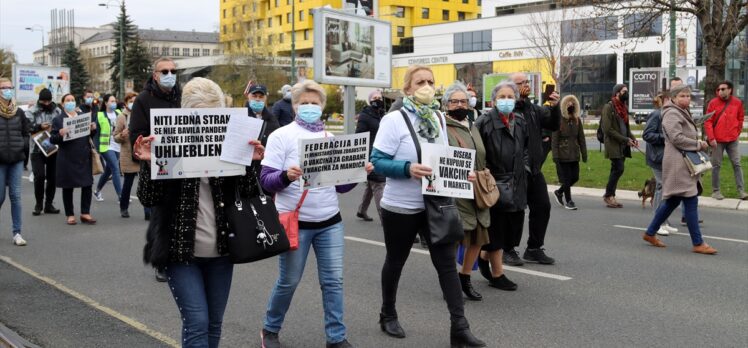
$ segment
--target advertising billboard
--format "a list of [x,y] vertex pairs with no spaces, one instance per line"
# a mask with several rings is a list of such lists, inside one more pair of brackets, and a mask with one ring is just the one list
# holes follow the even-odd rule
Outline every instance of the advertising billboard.
[[16,104],[22,104],[35,103],[38,99],[39,92],[45,88],[49,89],[52,93],[52,99],[55,103],[59,103],[63,95],[70,93],[70,69],[66,67],[50,67],[44,66],[13,64],[13,82],[16,92]]
[[658,93],[662,91],[667,84],[667,80],[666,73],[664,68],[643,68],[639,69],[630,69],[629,84],[629,108],[630,112],[647,113],[651,112],[655,109],[654,104],[654,99]]
[[367,17],[350,14],[322,7],[314,12],[314,27],[324,29],[314,31],[314,80],[320,83],[353,86],[378,87],[391,87],[391,63],[392,59],[391,38],[391,27],[390,23]]

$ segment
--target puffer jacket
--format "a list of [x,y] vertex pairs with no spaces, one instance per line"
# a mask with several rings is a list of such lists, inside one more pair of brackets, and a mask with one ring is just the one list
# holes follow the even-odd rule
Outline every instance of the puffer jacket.
[[[579,162],[581,157],[582,161],[587,162],[587,152],[585,135],[582,123],[579,118],[580,107],[577,98],[571,95],[565,97],[561,102],[561,109],[562,119],[559,130],[553,132],[551,136],[551,143],[552,153],[554,161],[563,162]],[[569,106],[573,106],[573,113],[569,113]]]
[[[25,117],[30,121],[30,133],[34,134],[41,131],[43,123],[48,123],[50,126],[49,130],[51,131],[52,120],[57,116],[62,114],[62,110],[53,102],[52,102],[48,111],[40,107],[40,104],[36,104],[30,108],[25,113]],[[33,147],[32,153],[40,153],[41,151],[35,143]]]
[[25,156],[25,147],[29,142],[29,122],[24,113],[19,107],[13,116],[7,117],[0,114],[0,163],[7,164],[15,163],[24,160]]

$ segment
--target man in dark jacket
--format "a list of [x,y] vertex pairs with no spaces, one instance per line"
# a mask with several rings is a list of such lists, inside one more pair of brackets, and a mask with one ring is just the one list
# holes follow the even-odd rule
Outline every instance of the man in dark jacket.
[[[56,193],[56,182],[55,184],[57,154],[52,154],[47,158],[35,143],[30,157],[34,179],[35,205],[32,215],[37,216],[43,212],[47,214],[59,214],[60,210],[54,207],[53,203]],[[37,104],[31,107],[26,113],[26,118],[30,121],[31,127],[31,135],[43,131],[51,131],[51,127],[52,121],[56,116],[61,114],[62,110],[52,101],[52,95],[51,91],[45,88],[40,91]]]
[[282,99],[277,101],[273,106],[272,111],[273,116],[277,119],[281,127],[286,125],[294,121],[295,115],[291,102],[291,90],[292,86],[288,85],[284,85],[281,90]]
[[[359,115],[355,132],[359,133],[370,132],[369,147],[370,152],[376,137],[380,122],[384,114],[384,102],[381,92],[378,90],[370,93],[368,99],[369,105],[363,108]],[[358,209],[356,216],[366,221],[374,220],[368,216],[367,211],[373,197],[381,221],[381,209],[380,202],[382,197],[385,184],[385,177],[372,171],[367,177],[367,184],[363,195],[361,204]]]
[[280,127],[278,120],[266,107],[267,95],[267,89],[264,85],[254,84],[248,88],[246,108],[248,108],[248,114],[256,118],[261,119],[265,122],[264,129],[264,133],[260,135],[260,140],[263,145],[266,145],[269,135],[274,131]]
[[[528,220],[529,237],[526,250],[523,256],[525,260],[542,264],[552,264],[556,261],[545,254],[543,246],[551,209],[546,180],[541,170],[547,153],[543,148],[544,130],[552,132],[558,130],[560,123],[561,113],[558,105],[559,95],[555,92],[548,96],[548,106],[540,106],[533,103],[529,100],[530,86],[527,76],[523,73],[516,73],[511,76],[511,80],[519,87],[520,99],[516,104],[515,111],[523,115],[526,120],[528,132],[528,142],[527,149],[529,160],[529,165],[527,179],[527,201],[529,209]],[[515,249],[503,254],[505,264],[516,266],[520,266],[524,263]]]
[[[129,124],[130,142],[134,145],[139,136],[145,137],[150,135],[150,117],[151,109],[166,108],[180,108],[181,104],[181,91],[176,80],[176,66],[174,61],[170,58],[159,58],[154,62],[152,76],[147,82],[142,92],[137,96],[133,105]],[[161,269],[156,269],[156,279],[161,282],[168,281],[165,272]],[[152,208],[152,214],[159,214],[158,208]],[[146,240],[152,240],[155,236],[146,235]],[[146,213],[146,220],[150,220],[150,214]],[[149,230],[157,230],[149,228]]]

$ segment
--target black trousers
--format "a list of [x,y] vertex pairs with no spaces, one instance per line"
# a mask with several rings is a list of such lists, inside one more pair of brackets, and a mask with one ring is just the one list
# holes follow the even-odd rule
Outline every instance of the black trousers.
[[42,207],[45,200],[45,193],[46,195],[46,204],[51,205],[56,195],[56,153],[49,157],[45,157],[42,153],[31,153],[31,160],[32,170],[34,177],[34,190],[36,202],[36,206]]
[[[534,249],[539,248],[543,246],[547,228],[549,222],[551,206],[549,198],[547,184],[544,177],[543,172],[532,175],[528,174],[527,179],[527,201],[529,210],[528,219],[528,224],[529,236],[527,244],[527,248]],[[520,245],[518,240],[515,246]]]
[[619,159],[610,159],[611,165],[610,173],[607,185],[606,186],[606,192],[604,196],[605,197],[615,196],[617,185],[620,178],[624,172],[624,157]]
[[505,212],[492,208],[490,210],[491,223],[488,229],[489,235],[490,243],[483,246],[481,249],[489,252],[501,250],[509,251],[520,244],[524,223],[524,219],[525,215],[524,210],[513,212]]
[[571,192],[570,188],[579,180],[579,162],[577,161],[575,162],[557,162],[556,164],[557,174],[561,185],[559,189],[564,195],[566,202],[571,201]]
[[[426,235],[426,216],[425,212],[410,215],[391,212],[382,208],[382,221],[386,250],[386,256],[382,271],[382,313],[389,315],[396,315],[396,304],[397,290],[402,270],[408,257],[416,235],[419,234],[423,240]],[[464,320],[464,305],[461,291],[461,287],[456,268],[456,245],[451,244],[437,245],[432,245],[426,237],[432,262],[438,274],[439,282],[449,310],[452,321]]]
[[133,183],[134,183],[134,179],[138,173],[124,173],[124,181],[120,197],[120,211],[128,210],[129,206],[130,195]]
[[[81,187],[81,215],[90,213],[90,209],[92,198],[92,186]],[[66,216],[74,216],[73,192],[74,188],[62,188],[63,198],[63,203]]]

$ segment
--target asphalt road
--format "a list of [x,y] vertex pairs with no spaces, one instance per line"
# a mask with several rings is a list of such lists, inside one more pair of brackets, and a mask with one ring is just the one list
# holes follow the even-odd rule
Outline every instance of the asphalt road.
[[[473,281],[485,301],[466,303],[466,313],[475,334],[493,347],[690,346],[746,347],[748,337],[748,214],[726,210],[702,209],[704,236],[720,253],[715,256],[691,254],[688,235],[665,236],[666,249],[650,247],[639,237],[652,215],[651,209],[642,209],[634,202],[627,202],[625,209],[605,209],[600,198],[576,197],[580,211],[566,211],[554,205],[546,243],[547,253],[559,261],[552,266],[530,264],[506,271],[508,276],[520,285],[517,292],[505,292],[488,287],[476,272]],[[45,347],[159,347],[179,340],[180,317],[166,284],[155,282],[152,269],[143,266],[141,259],[145,225],[136,199],[133,203],[130,219],[120,219],[111,184],[105,188],[105,202],[94,202],[93,214],[100,222],[95,226],[66,226],[63,215],[32,217],[32,184],[24,181],[24,235],[30,246],[16,247],[10,243],[9,201],[0,212],[0,257],[78,294],[78,299],[0,261],[0,321],[33,342]],[[340,197],[346,230],[345,273],[346,322],[351,343],[360,347],[448,347],[449,318],[431,262],[423,250],[412,252],[401,279],[397,309],[408,338],[395,340],[384,335],[377,324],[380,301],[380,271],[384,256],[380,222],[363,222],[354,217],[361,192],[360,188]],[[223,347],[258,347],[259,332],[271,287],[277,276],[277,260],[272,260],[237,266],[223,329]],[[280,337],[285,347],[324,347],[323,315],[314,259],[311,255]],[[152,337],[164,334],[163,341]]]

